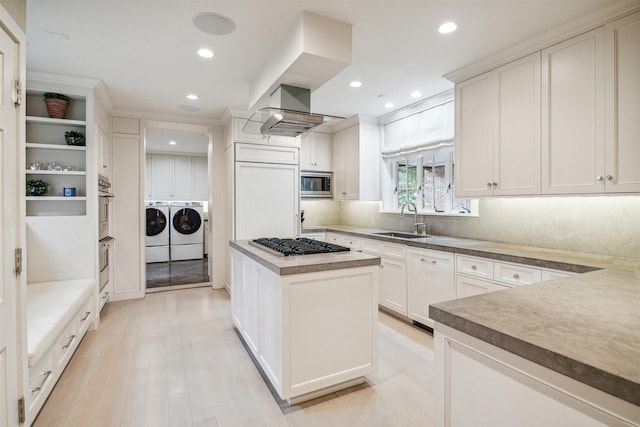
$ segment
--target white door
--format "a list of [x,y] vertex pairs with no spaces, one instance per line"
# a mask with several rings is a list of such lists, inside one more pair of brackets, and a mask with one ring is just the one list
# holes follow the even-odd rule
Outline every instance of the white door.
[[172,171],[171,165],[172,157],[167,155],[163,155],[151,154],[151,191],[153,200],[172,200],[173,196],[173,192],[171,175]]
[[193,177],[192,158],[185,156],[173,156],[173,199],[176,200],[189,201],[194,200],[193,195]]
[[18,110],[14,104],[14,83],[18,78],[18,46],[3,29],[0,33],[0,64],[3,77],[0,96],[0,163],[2,170],[0,177],[0,270],[1,277],[0,290],[0,427],[18,425],[17,403],[18,399],[17,320],[17,292],[19,280],[14,268],[14,254],[19,242],[19,194],[17,190],[17,184],[24,181],[18,179]]

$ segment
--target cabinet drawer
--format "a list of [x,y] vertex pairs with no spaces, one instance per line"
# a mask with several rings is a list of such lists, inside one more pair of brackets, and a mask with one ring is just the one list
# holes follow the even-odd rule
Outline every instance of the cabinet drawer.
[[539,269],[527,267],[520,265],[500,263],[494,263],[494,281],[504,283],[510,285],[524,285],[533,283],[537,283],[541,281],[541,272]]
[[492,282],[462,275],[456,275],[456,298],[463,298],[486,293],[490,292],[494,290],[494,285]]
[[361,248],[362,252],[375,255],[380,255],[381,251],[381,243],[378,241],[365,239],[361,241]]
[[361,240],[358,238],[353,237],[348,235],[344,235],[346,236],[343,236],[343,246],[349,247],[352,251],[357,251],[361,250]]
[[301,233],[300,237],[306,238],[308,239],[321,241],[325,241],[325,233]]
[[344,243],[344,239],[342,235],[340,235],[333,233],[326,233],[325,241],[329,243],[337,244],[339,245],[343,245]]
[[72,322],[58,340],[54,348],[54,363],[56,372],[61,374],[73,354],[74,351],[78,344],[80,338],[77,333],[76,328],[76,322]]
[[34,419],[55,384],[54,359],[53,352],[50,352],[43,363],[30,378],[27,392],[25,394],[26,405],[30,420]]
[[392,258],[401,260],[405,260],[405,253],[406,247],[402,245],[391,244],[387,243],[382,243],[381,256],[389,258]]
[[493,279],[494,275],[493,262],[485,259],[467,256],[456,255],[456,272],[459,273],[490,280]]
[[78,334],[81,338],[87,330],[90,324],[93,319],[93,313],[94,309],[92,306],[92,300],[91,298],[86,301],[83,307],[78,313],[76,317],[76,331],[78,331]]
[[542,282],[550,280],[558,279],[568,277],[574,275],[574,273],[562,271],[552,270],[543,270],[545,269],[541,270],[541,280]]

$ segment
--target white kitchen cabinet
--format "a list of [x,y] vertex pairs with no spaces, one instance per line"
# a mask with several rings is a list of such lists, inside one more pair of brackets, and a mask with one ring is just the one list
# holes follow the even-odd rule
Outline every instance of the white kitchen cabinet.
[[640,12],[639,12],[605,26],[605,101],[606,105],[605,124],[605,141],[604,190],[609,193],[624,192],[640,192],[640,123],[638,119],[640,115]]
[[449,300],[456,299],[454,254],[445,252],[414,248],[410,248],[407,252],[407,264],[408,314],[409,318],[427,326],[433,327],[434,323],[429,317],[429,305]]
[[457,273],[456,278],[456,298],[463,298],[494,291],[494,283],[488,281],[466,276]]
[[538,52],[456,85],[456,169],[456,198],[536,194],[540,194],[540,53]]
[[563,194],[596,193],[603,192],[605,143],[604,120],[605,116],[604,79],[604,28],[599,28],[550,47],[542,51],[542,192],[546,194]]
[[353,251],[361,251],[361,239],[354,237],[350,235],[344,235],[343,237],[343,241],[342,245],[349,248]]
[[339,245],[343,245],[345,235],[331,232],[327,232],[326,234],[325,232],[325,240],[326,242]]
[[335,133],[332,140],[332,159],[334,175],[334,200],[380,200],[380,132],[377,124],[371,124],[360,121],[358,124]]
[[97,145],[98,165],[98,169],[99,173],[105,176],[110,177],[111,170],[112,156],[112,148],[111,139],[99,124],[96,128],[96,139]]
[[200,201],[208,201],[208,159],[205,157],[192,157],[193,177],[193,200]]
[[145,201],[152,200],[152,194],[151,189],[152,185],[151,181],[152,175],[151,176],[152,165],[151,154],[146,154],[145,159],[145,195],[144,197]]
[[380,301],[381,305],[389,309],[406,316],[407,314],[407,296],[406,273],[406,265],[404,261],[387,258],[381,258],[380,290],[381,294]]
[[302,138],[300,152],[300,166],[301,170],[321,171],[332,171],[332,138],[330,134],[311,132]]
[[189,156],[173,156],[161,154],[151,154],[151,199],[155,200],[182,201],[189,201],[193,200],[193,173],[192,158]]

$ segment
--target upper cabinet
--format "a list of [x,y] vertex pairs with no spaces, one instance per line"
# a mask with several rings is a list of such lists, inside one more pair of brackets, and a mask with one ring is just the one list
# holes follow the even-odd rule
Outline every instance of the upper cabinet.
[[207,158],[186,156],[158,154],[149,154],[147,158],[147,172],[151,185],[145,189],[147,200],[168,201],[203,201],[208,200]]
[[98,172],[103,175],[109,177],[111,172],[112,154],[112,146],[110,138],[100,125],[96,126],[96,139],[98,162]]
[[544,194],[562,194],[595,193],[603,191],[604,159],[604,45],[603,28],[597,29],[555,45],[542,51],[542,100],[543,104],[542,133],[542,186]]
[[320,171],[332,171],[332,138],[330,134],[311,132],[303,137],[301,141],[300,156],[300,166],[301,170]]
[[640,192],[640,25],[640,12],[605,26],[605,144],[604,187],[606,192]]
[[334,200],[351,200],[374,201],[380,200],[380,131],[377,123],[365,123],[360,118],[357,124],[333,134],[332,145],[332,158],[334,177]]
[[456,86],[456,198],[507,195],[540,194],[540,54],[536,53],[464,82]]
[[[632,193],[640,192],[640,64],[640,11],[547,47],[530,55],[465,80],[456,81],[456,197],[486,197],[508,195]],[[477,67],[471,66],[468,73],[476,73]],[[451,74],[455,79],[462,71]]]

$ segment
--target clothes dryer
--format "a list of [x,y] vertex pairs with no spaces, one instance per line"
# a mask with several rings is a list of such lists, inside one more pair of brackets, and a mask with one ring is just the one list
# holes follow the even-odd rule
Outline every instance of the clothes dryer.
[[145,239],[146,245],[146,263],[165,262],[170,260],[169,250],[170,240],[170,208],[168,202],[145,202],[146,218],[146,235]]
[[170,258],[172,261],[177,260],[200,259],[204,258],[204,237],[203,206],[202,202],[177,202],[171,203],[170,210]]

